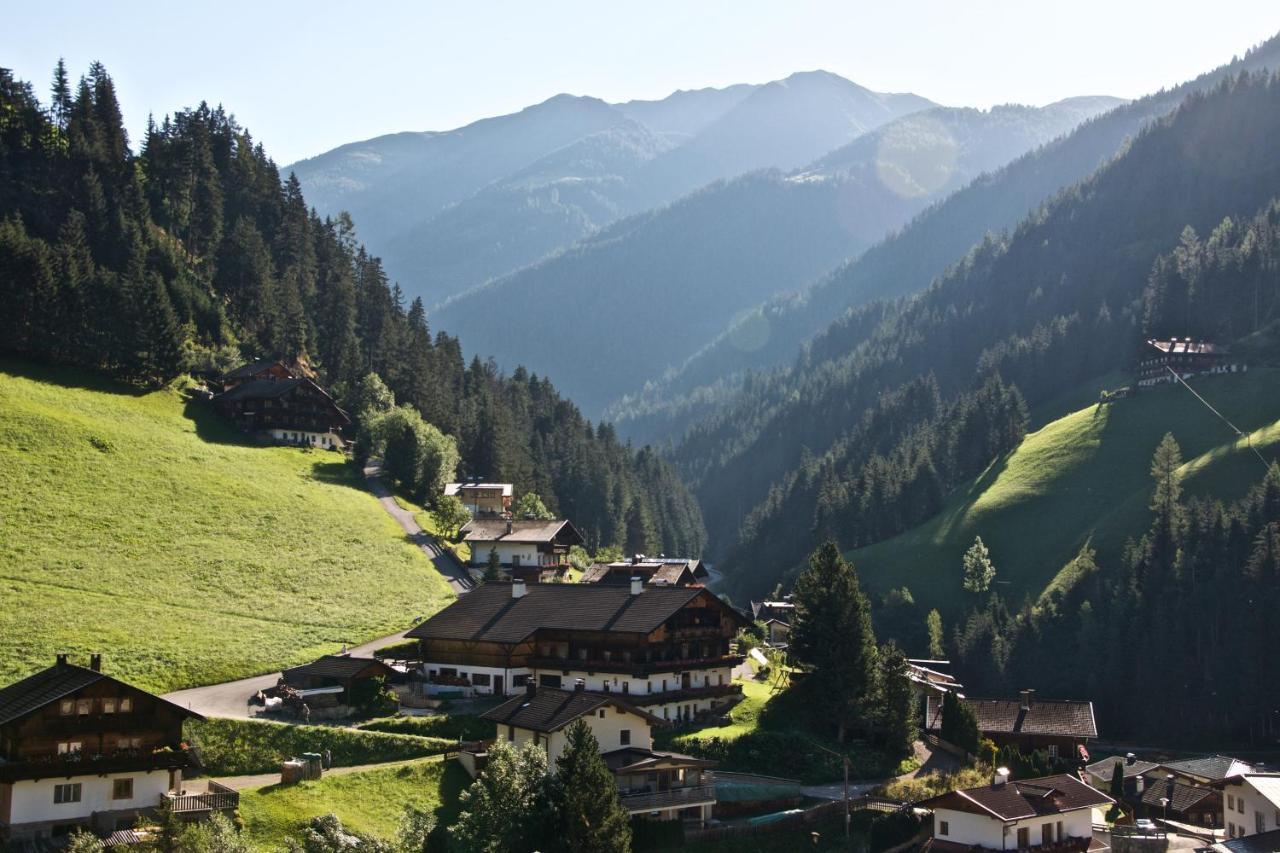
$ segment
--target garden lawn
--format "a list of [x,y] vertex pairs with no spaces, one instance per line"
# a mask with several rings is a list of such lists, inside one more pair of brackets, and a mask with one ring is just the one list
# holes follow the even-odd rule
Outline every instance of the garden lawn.
[[278,851],[313,817],[329,813],[335,813],[349,830],[393,840],[406,807],[435,813],[439,822],[446,825],[455,822],[459,810],[458,795],[471,780],[456,761],[444,762],[436,757],[402,766],[338,775],[285,787],[277,785],[241,792],[240,810],[245,832],[251,842],[261,850]]
[[[1085,544],[1095,548],[1101,565],[1115,565],[1127,537],[1140,537],[1149,525],[1150,469],[1152,455],[1164,434],[1171,431],[1183,450],[1186,493],[1238,500],[1265,472],[1256,455],[1183,387],[1164,385],[1106,405],[1090,405],[1047,423],[982,475],[960,489],[939,515],[905,534],[849,553],[865,586],[876,592],[907,585],[920,606],[954,613],[972,603],[961,589],[961,556],[979,534],[990,550],[1002,596],[1017,603],[1025,594],[1037,598],[1052,583],[1065,587],[1073,577],[1072,560]],[[1194,377],[1188,382],[1235,425],[1252,434],[1252,444],[1269,460],[1280,454],[1280,369],[1256,368],[1244,374]]]
[[725,725],[708,727],[682,732],[670,737],[670,743],[676,750],[689,739],[704,739],[716,737],[726,740],[734,740],[743,735],[756,730],[760,714],[771,695],[770,684],[764,681],[749,680],[739,682],[743,688],[744,698],[730,712],[731,723]]
[[52,663],[54,651],[66,651],[83,662],[94,651],[104,652],[107,672],[159,692],[275,671],[406,627],[414,615],[436,612],[452,597],[446,584],[367,491],[359,474],[335,452],[247,445],[203,403],[188,403],[180,386],[144,394],[77,372],[0,361],[0,684]]

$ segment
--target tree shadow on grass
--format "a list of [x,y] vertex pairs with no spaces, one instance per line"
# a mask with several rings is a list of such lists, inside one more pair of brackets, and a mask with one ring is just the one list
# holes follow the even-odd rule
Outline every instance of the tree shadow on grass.
[[7,374],[65,388],[86,390],[140,398],[159,389],[146,387],[124,383],[87,369],[38,363],[7,356],[0,358],[0,374]]

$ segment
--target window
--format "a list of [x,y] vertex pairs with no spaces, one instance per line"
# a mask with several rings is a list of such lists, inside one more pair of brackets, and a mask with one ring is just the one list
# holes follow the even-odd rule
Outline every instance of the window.
[[81,783],[68,783],[55,785],[54,790],[54,804],[75,803],[81,801],[82,787]]
[[1243,797],[1237,797],[1237,809],[1238,813],[1243,814],[1245,813],[1244,802]]
[[93,703],[92,699],[79,699],[77,702],[77,714],[82,715],[89,715],[92,711]]
[[104,698],[102,701],[102,714],[111,714],[115,713],[116,707],[116,700],[113,698]]
[[116,739],[116,748],[120,750],[135,749],[141,748],[142,741],[140,737],[118,736]]
[[60,704],[60,713],[65,716],[74,714],[75,704],[74,700],[67,699],[69,700],[62,700]]
[[600,708],[598,714],[599,718],[604,718],[606,714],[606,709],[604,708]]
[[529,676],[525,674],[521,674],[512,676],[512,686],[522,688],[527,686]]
[[539,676],[539,683],[540,687],[559,688],[562,686],[562,679],[561,675],[543,674]]
[[112,800],[129,800],[133,798],[134,787],[132,778],[124,778],[122,779],[116,779],[113,781]]
[[629,694],[630,690],[630,682],[625,680],[622,684],[622,692],[625,694]]
[[514,726],[508,725],[507,730],[507,738],[508,742],[514,742]]
[[1227,838],[1235,838],[1235,828],[1233,823],[1228,822],[1227,827]]
[[132,712],[132,699],[127,697],[120,699],[118,704],[119,712],[124,713]]
[[487,673],[471,673],[471,681],[474,686],[491,686],[491,676]]
[[620,744],[623,746],[628,746],[631,742],[631,733],[629,729],[624,729],[619,732],[620,738]]
[[1045,845],[1049,845],[1053,843],[1053,830],[1054,828],[1052,823],[1044,823],[1041,828],[1041,844]]
[[940,821],[939,827],[939,835],[944,836],[949,835],[949,822],[944,820],[945,821]]
[[1056,841],[1060,842],[1064,840],[1064,829],[1062,821],[1057,821],[1056,826]]
[[58,754],[60,755],[79,754],[82,750],[82,742],[73,741],[67,742],[59,742],[57,746]]
[[1022,827],[1017,830],[1017,847],[1020,849],[1028,849],[1030,846],[1030,827]]
[[1050,758],[1057,759],[1059,756],[1059,749],[1057,744],[1048,744],[1048,754]]
[[1235,800],[1234,795],[1228,793],[1227,798],[1227,810],[1234,810],[1235,804]]

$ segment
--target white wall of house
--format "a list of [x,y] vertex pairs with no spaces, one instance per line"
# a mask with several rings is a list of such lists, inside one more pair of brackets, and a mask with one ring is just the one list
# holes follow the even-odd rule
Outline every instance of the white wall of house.
[[300,443],[328,449],[343,447],[341,438],[334,433],[328,432],[322,433],[274,428],[269,431],[272,439],[285,443]]
[[[513,683],[514,677],[522,675],[527,677],[531,674],[529,668],[500,668],[444,663],[424,663],[423,668],[429,676],[438,673],[443,669],[454,670],[459,677],[468,677],[472,682],[472,686],[464,688],[454,685],[426,683],[424,687],[429,695],[444,692],[454,692],[461,690],[467,695],[492,695],[495,691],[497,678],[502,677],[504,695],[513,695],[525,690],[524,684],[517,685]],[[488,684],[476,684],[475,675],[487,676]]]
[[[94,812],[155,808],[159,805],[161,796],[169,790],[169,774],[166,769],[148,772],[115,773],[104,776],[94,775],[18,781],[13,784],[10,812],[10,823],[15,826],[27,823],[58,821],[74,822],[88,819]],[[81,795],[79,802],[55,803],[55,789],[59,784],[81,784]],[[133,796],[129,799],[112,799],[115,779],[133,779]]]
[[475,566],[484,566],[488,564],[490,550],[496,550],[501,564],[505,566],[513,566],[518,558],[520,566],[533,566],[540,565],[538,547],[536,543],[525,543],[505,541],[498,542],[475,540],[468,540],[472,550],[471,564]]
[[[678,690],[682,689],[682,671],[674,671],[652,674],[645,678],[638,678],[625,673],[609,673],[584,670],[570,670],[566,676],[563,669],[537,668],[533,671],[539,676],[543,674],[560,677],[562,689],[572,689],[580,678],[584,683],[585,689],[592,691],[606,691],[628,695],[647,695]],[[690,687],[697,688],[732,684],[731,666],[725,666],[716,668],[690,671]]]
[[[1058,824],[1061,823],[1061,838],[1092,838],[1092,817],[1090,809],[1080,809],[1056,815],[1035,817],[1008,823],[997,818],[972,813],[940,808],[934,811],[933,833],[935,838],[964,845],[974,845],[999,850],[1006,849],[1013,850],[1018,848],[1018,829],[1023,828],[1029,829],[1029,842],[1033,847],[1043,842],[1043,827],[1047,824],[1051,826],[1054,840],[1059,838]],[[942,832],[945,821],[947,833]]]
[[[1225,787],[1223,793],[1223,826],[1227,829],[1228,837],[1240,837],[1280,829],[1280,803],[1258,789],[1253,783],[1249,775],[1231,780]],[[1264,788],[1280,790],[1275,776],[1262,776]]]
[[[628,746],[644,749],[652,749],[652,738],[649,723],[642,717],[608,705],[582,718],[586,722],[599,743],[600,753],[606,753]],[[567,743],[567,728],[545,734],[514,726],[512,742],[518,747],[535,740],[547,750],[549,764],[553,773],[555,761],[565,750]],[[508,727],[499,724],[497,734],[498,739],[508,739]],[[629,743],[623,743],[623,731],[629,732]]]

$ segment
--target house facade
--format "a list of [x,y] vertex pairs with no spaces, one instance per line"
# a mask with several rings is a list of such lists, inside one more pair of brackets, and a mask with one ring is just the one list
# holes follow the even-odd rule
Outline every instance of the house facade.
[[219,414],[230,421],[242,432],[278,443],[303,445],[329,449],[340,449],[344,446],[340,431],[350,424],[350,418],[319,385],[305,377],[278,378],[272,373],[265,378],[255,379],[235,384],[213,398],[214,407]]
[[[1052,757],[1088,760],[1087,743],[1098,736],[1092,702],[1072,700],[1048,700],[1037,698],[1033,690],[1023,690],[1019,699],[991,699],[960,697],[962,701],[974,711],[981,734],[990,739],[999,747],[1015,746],[1023,752],[1044,750]],[[931,691],[926,697],[926,729],[935,733],[941,732],[943,703],[940,694]]]
[[1280,773],[1268,773],[1251,772],[1229,778],[1223,783],[1222,800],[1222,826],[1226,828],[1228,838],[1241,838],[1280,830]]
[[291,379],[298,375],[280,360],[264,359],[242,365],[226,374],[222,379],[223,392],[251,381],[277,379]]
[[487,565],[491,551],[497,553],[499,562],[504,568],[547,567],[567,564],[570,547],[583,545],[585,540],[575,527],[566,520],[503,519],[504,518],[475,518],[460,529],[460,533],[471,548],[471,566],[482,567]]
[[88,668],[69,663],[65,655],[59,655],[55,665],[0,690],[0,834],[14,841],[63,837],[79,826],[104,834],[133,826],[139,816],[153,814],[165,798],[174,798],[182,789],[184,772],[193,762],[182,741],[182,722],[200,715],[102,673],[100,656],[94,655]]
[[[536,687],[530,683],[524,693],[481,715],[496,723],[497,737],[519,747],[531,742],[547,750],[549,771],[556,773],[556,760],[566,751],[568,726],[582,719],[595,736],[606,765],[614,774],[623,807],[633,816],[657,820],[682,820],[701,827],[710,819],[716,800],[712,773],[713,763],[678,754],[653,751],[651,726],[662,721],[619,697],[589,693],[581,683],[571,690]],[[473,775],[483,764],[483,753],[464,754],[459,758]]]
[[449,483],[445,485],[444,492],[445,496],[456,496],[473,517],[488,515],[495,516],[510,512],[513,498],[513,483],[487,483],[486,482]]
[[1173,374],[1186,378],[1205,373],[1230,373],[1247,370],[1247,366],[1239,360],[1232,357],[1227,347],[1211,342],[1187,337],[1164,340],[1148,339],[1146,352],[1138,366],[1138,386],[1149,386],[1177,381]]
[[705,584],[710,575],[701,560],[685,558],[649,557],[637,555],[628,560],[593,565],[586,570],[580,579],[580,583],[611,583],[628,584],[633,577],[639,577],[646,585],[663,586],[689,586]]
[[1065,774],[1015,781],[1010,779],[1007,769],[996,770],[990,785],[956,790],[920,803],[933,811],[932,835],[924,848],[945,853],[1015,850],[1103,850],[1107,848],[1093,840],[1092,809],[1110,806],[1115,801],[1072,775]]
[[418,640],[429,692],[506,695],[522,692],[531,684],[556,690],[581,684],[588,693],[616,696],[667,723],[696,719],[737,700],[741,687],[732,683],[732,670],[743,658],[729,653],[729,644],[744,621],[740,615],[702,587],[649,587],[638,581],[626,586],[611,584],[538,584],[491,582],[480,586],[409,631],[406,636]]

